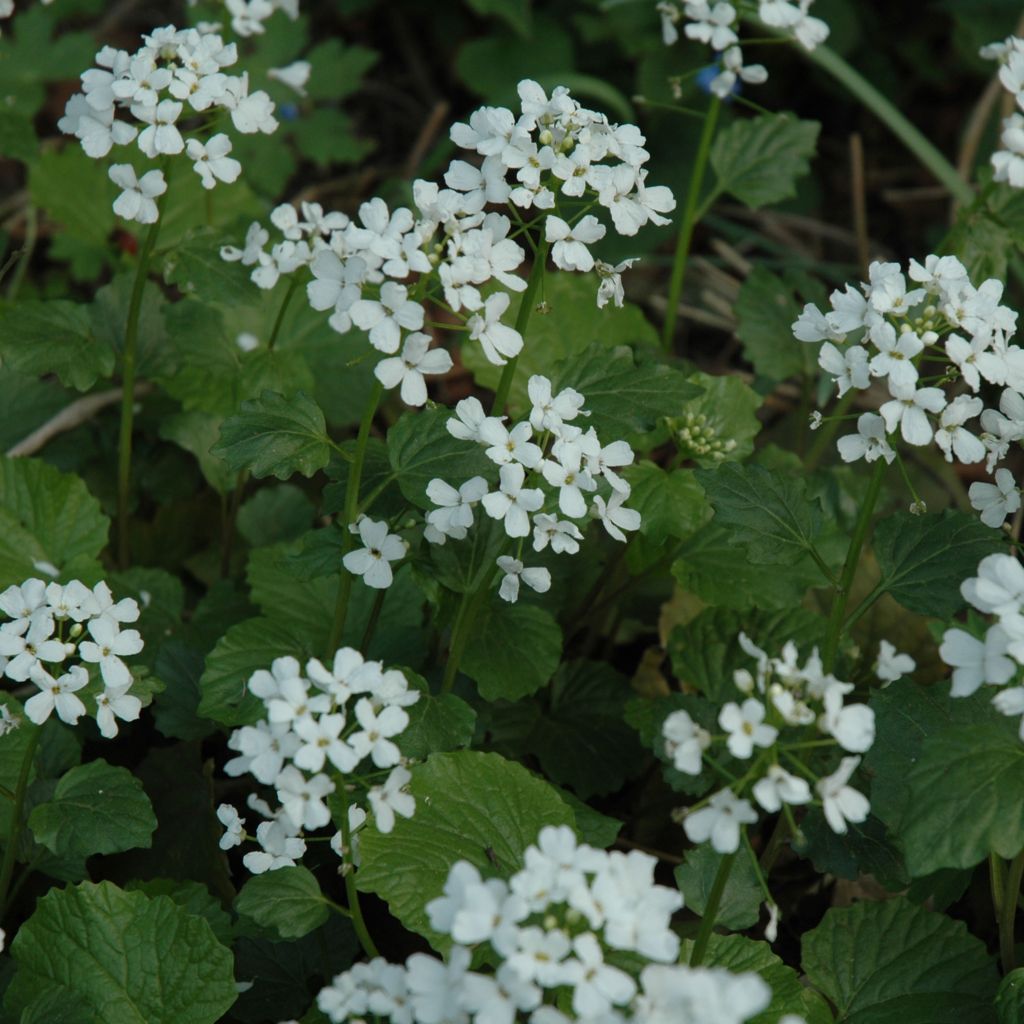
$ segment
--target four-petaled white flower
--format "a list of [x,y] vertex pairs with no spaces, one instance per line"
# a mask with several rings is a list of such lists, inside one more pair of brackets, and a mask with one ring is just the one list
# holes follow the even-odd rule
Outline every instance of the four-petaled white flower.
[[816,785],[817,791],[823,802],[823,808],[826,821],[836,834],[845,834],[848,829],[848,823],[858,824],[866,820],[870,809],[869,801],[865,796],[847,784],[860,762],[860,756],[843,757],[839,767],[834,773],[819,780]]
[[113,204],[113,212],[127,220],[133,220],[143,224],[153,224],[158,218],[158,209],[155,199],[166,191],[167,186],[162,170],[150,170],[138,178],[133,167],[128,164],[113,164],[108,171],[109,178],[123,190]]
[[453,363],[447,351],[441,348],[430,350],[431,337],[425,333],[415,332],[408,335],[403,344],[401,355],[383,360],[377,364],[374,374],[384,387],[390,389],[401,383],[400,396],[405,404],[415,407],[423,406],[427,400],[427,390],[424,376],[445,374],[452,369]]
[[404,558],[409,545],[399,536],[389,533],[387,521],[375,521],[363,516],[354,527],[365,547],[347,553],[343,558],[343,565],[349,572],[362,577],[365,585],[378,589],[387,589],[393,581],[393,573],[390,563]]
[[509,556],[499,556],[497,560],[498,567],[504,574],[499,589],[499,598],[514,604],[518,599],[521,580],[538,593],[545,593],[551,588],[551,577],[548,569],[541,567],[524,567],[522,562]]
[[205,145],[197,139],[189,139],[186,145],[187,156],[194,162],[194,169],[199,176],[203,187],[208,190],[215,187],[217,180],[227,183],[233,183],[240,176],[242,168],[240,162],[229,156],[232,146],[230,138],[225,133],[220,133],[210,138]]
[[714,850],[722,854],[734,853],[739,847],[741,826],[757,822],[758,814],[748,800],[737,797],[728,787],[712,795],[705,806],[688,813],[683,821],[684,831],[691,842],[702,843],[709,840]]

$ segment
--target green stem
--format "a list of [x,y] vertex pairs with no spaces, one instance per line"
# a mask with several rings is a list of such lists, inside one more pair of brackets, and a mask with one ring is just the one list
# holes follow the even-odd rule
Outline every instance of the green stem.
[[[357,516],[359,491],[366,450],[372,424],[383,390],[381,383],[375,380],[359,427],[354,455],[349,469],[343,514],[341,555],[342,559],[354,547],[355,535],[348,529]],[[339,578],[339,586],[332,626],[329,636],[326,656],[332,657],[339,646],[344,630],[352,584],[352,575],[342,565]]]
[[[526,288],[523,292],[514,327],[525,343],[526,330],[536,302],[536,295],[544,276],[549,243],[543,238],[539,244]],[[518,356],[506,362],[497,388],[492,409],[492,415],[501,415],[505,407],[514,377],[518,360]]]
[[227,579],[230,575],[232,555],[237,525],[237,518],[244,492],[250,475],[246,469],[239,473],[235,487],[228,501],[224,516],[220,573],[222,579]]
[[784,815],[780,815],[768,842],[763,851],[760,862],[760,868],[764,875],[770,874],[779,855],[782,851],[787,840],[792,833],[790,820]]
[[118,502],[117,511],[118,563],[122,569],[128,568],[130,559],[129,534],[129,511],[132,443],[138,326],[143,294],[151,256],[159,233],[160,223],[159,218],[149,228],[138,260],[125,329],[124,346],[122,354],[122,394],[118,457]]
[[7,907],[7,899],[16,861],[19,842],[23,824],[22,819],[24,804],[29,778],[41,737],[42,729],[34,726],[24,753],[14,794],[14,803],[11,813],[9,833],[0,868],[0,920],[2,920]]
[[718,97],[712,97],[704,123],[694,166],[691,175],[684,213],[677,240],[669,286],[668,303],[662,337],[663,348],[670,352],[675,333],[678,309],[693,232],[698,219],[698,203],[721,103]]
[[297,271],[292,277],[274,323],[272,329],[267,346],[268,351],[273,349],[283,323],[284,317],[293,296],[299,284],[299,275]]
[[858,605],[850,614],[847,618],[843,627],[845,631],[849,631],[852,627],[872,606],[885,592],[885,588],[880,582]]
[[1018,896],[1024,876],[1024,851],[1021,851],[1010,864],[1005,876],[1005,885],[999,910],[999,941],[1001,961],[1004,973],[1008,973],[1016,967],[1014,932]]
[[826,71],[875,114],[940,182],[947,187],[952,195],[962,204],[970,204],[974,197],[972,188],[960,175],[954,166],[902,113],[889,99],[841,57],[827,46],[818,46],[812,52],[803,51],[810,60]]
[[458,608],[452,630],[452,637],[441,687],[441,692],[446,693],[451,691],[460,665],[477,619],[489,595],[490,587],[497,570],[496,563],[476,591],[464,593]]
[[703,961],[733,864],[738,854],[734,852],[724,856],[720,863],[710,892],[708,897],[698,933],[691,952],[689,963],[690,968],[699,966]]
[[388,589],[381,589],[377,591],[368,621],[364,630],[360,645],[360,651],[365,654],[367,653],[379,619],[385,599],[388,593]]
[[337,788],[341,796],[342,805],[339,826],[342,836],[342,846],[348,860],[345,866],[344,879],[349,911],[354,929],[364,951],[370,959],[377,957],[379,953],[369,933],[362,913],[355,881],[353,865],[351,861],[352,853],[352,838],[348,812],[349,808],[348,793],[343,783]]
[[824,671],[829,673],[833,670],[842,632],[845,613],[851,587],[858,567],[861,550],[868,534],[887,465],[881,456],[876,462],[870,482],[859,512],[838,585],[835,590],[828,622],[822,657]]

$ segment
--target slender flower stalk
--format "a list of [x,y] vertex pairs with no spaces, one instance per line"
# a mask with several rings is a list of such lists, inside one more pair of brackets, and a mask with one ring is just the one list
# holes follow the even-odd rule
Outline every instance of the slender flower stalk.
[[699,218],[698,205],[721,102],[717,96],[713,96],[706,114],[688,190],[687,198],[677,240],[669,286],[668,303],[662,337],[663,346],[667,351],[671,349],[675,333],[679,305],[694,228]]
[[[370,393],[357,436],[355,452],[349,470],[343,515],[342,558],[353,549],[355,537],[348,527],[356,520],[359,504],[359,492],[367,445],[374,417],[383,392],[383,386],[376,380]],[[338,648],[344,631],[353,579],[352,573],[342,567],[339,578],[339,587],[333,622],[325,653],[328,657]]]
[[36,727],[31,730],[30,738],[23,756],[14,794],[8,837],[0,867],[0,921],[7,909],[8,896],[17,854],[23,823],[24,803],[32,767],[39,744],[42,732],[41,728]]
[[130,565],[130,535],[129,512],[131,475],[132,439],[133,431],[138,328],[142,301],[150,262],[159,232],[160,224],[159,218],[149,226],[137,264],[126,324],[122,362],[122,393],[118,456],[118,512],[117,516],[118,562],[123,569]]
[[735,852],[723,856],[718,868],[706,905],[698,933],[691,952],[689,963],[690,967],[700,966],[703,962],[729,877],[737,856]]

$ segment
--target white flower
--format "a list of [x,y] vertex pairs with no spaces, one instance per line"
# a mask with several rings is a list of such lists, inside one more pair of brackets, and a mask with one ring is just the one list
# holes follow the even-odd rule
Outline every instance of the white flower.
[[441,348],[429,350],[431,339],[428,334],[417,332],[408,335],[403,345],[401,356],[385,359],[377,364],[374,373],[383,386],[389,389],[401,384],[400,396],[405,404],[415,407],[423,406],[428,401],[424,374],[437,375],[447,373],[453,366],[449,353]]
[[216,813],[218,819],[224,827],[225,831],[219,842],[220,849],[227,850],[242,843],[245,834],[244,829],[245,819],[241,817],[234,806],[225,803],[218,806]]
[[390,563],[404,558],[407,551],[407,544],[400,536],[389,533],[387,521],[374,521],[364,516],[357,522],[356,529],[364,547],[347,553],[342,560],[344,566],[349,572],[362,577],[365,584],[376,589],[387,589],[393,581],[393,573]]
[[149,124],[138,136],[138,146],[151,160],[162,154],[175,155],[184,151],[185,142],[175,123],[183,110],[183,103],[167,99],[161,101],[154,107],[137,107],[133,110],[139,118]]
[[158,220],[158,209],[155,199],[166,191],[167,187],[162,170],[152,170],[137,178],[134,168],[128,164],[115,164],[110,166],[108,173],[110,179],[123,190],[113,204],[113,212],[127,220],[133,220],[143,224],[151,224]]
[[834,323],[834,314],[823,314],[815,304],[807,303],[797,319],[790,326],[796,340],[811,343],[827,340],[842,343],[846,337],[846,332],[837,329]]
[[283,816],[275,820],[262,822],[257,826],[256,839],[262,849],[247,853],[243,858],[243,864],[252,874],[259,874],[285,867],[295,866],[297,860],[305,854],[306,846],[304,840],[295,836],[295,831],[287,817]]
[[584,454],[581,446],[573,442],[559,440],[553,445],[552,452],[554,459],[545,460],[541,467],[544,478],[551,485],[559,488],[559,508],[563,514],[572,518],[581,518],[587,514],[587,504],[583,492],[591,492],[596,490],[597,485],[587,470],[582,468]]
[[816,785],[816,789],[823,802],[824,814],[829,825],[835,833],[844,835],[847,831],[847,822],[858,824],[867,819],[871,806],[865,796],[846,784],[861,761],[860,757],[843,757],[838,769],[831,775],[821,778]]
[[477,313],[470,317],[467,323],[470,340],[479,340],[489,362],[496,365],[504,365],[508,360],[517,356],[523,347],[523,339],[517,331],[499,322],[511,302],[508,292],[498,292],[488,297],[485,301],[483,315]]
[[78,652],[83,661],[94,663],[98,663],[105,685],[112,688],[130,685],[132,677],[121,657],[138,654],[143,648],[144,644],[138,631],[133,629],[120,631],[118,626],[107,619],[99,618],[89,622],[87,628],[94,642],[84,641],[79,646]]
[[681,773],[697,776],[702,772],[702,752],[710,745],[711,739],[709,733],[694,722],[690,715],[684,709],[677,709],[667,716],[662,725],[662,737],[665,742],[665,753],[672,759],[674,767]]
[[852,462],[863,458],[868,462],[872,462],[882,456],[888,464],[893,461],[896,453],[889,444],[884,419],[875,413],[862,413],[857,421],[858,433],[839,438],[837,447],[843,461]]
[[721,99],[725,99],[733,92],[738,79],[749,84],[763,84],[768,76],[766,68],[761,64],[744,65],[741,47],[733,45],[729,47],[721,57],[722,70],[709,84],[710,91]]
[[572,1007],[581,1019],[595,1018],[609,1013],[612,1006],[623,1006],[631,1000],[636,992],[636,986],[632,978],[622,970],[605,963],[600,943],[592,933],[586,932],[573,939],[573,951],[576,957],[565,962],[564,982],[573,986]]
[[530,441],[534,430],[529,422],[524,421],[514,426],[510,432],[500,420],[494,417],[487,417],[480,425],[477,439],[488,446],[485,453],[492,462],[501,465],[517,462],[529,469],[537,468],[542,463],[543,453],[541,448]]
[[987,630],[984,642],[959,629],[946,630],[938,653],[943,662],[953,668],[951,695],[955,697],[971,696],[982,684],[1002,685],[1007,682],[1016,674],[1017,666],[1007,655],[1009,638],[1001,626],[995,625]]
[[595,268],[600,279],[597,297],[597,308],[604,308],[610,299],[615,307],[622,307],[624,303],[624,290],[621,279],[622,272],[628,269],[636,262],[638,258],[628,258],[614,266],[600,260],[595,261]]
[[871,339],[880,351],[869,361],[870,375],[880,377],[888,376],[891,388],[912,389],[917,382],[919,374],[912,361],[923,351],[924,343],[917,335],[910,331],[898,333],[890,322],[881,322],[870,331]]
[[963,427],[963,423],[981,412],[983,405],[981,398],[965,395],[959,395],[942,410],[939,426],[935,434],[936,443],[944,453],[947,462],[952,462],[954,453],[960,462],[967,464],[981,461],[985,455],[985,448],[982,442]]
[[399,766],[393,769],[383,786],[372,787],[367,794],[373,812],[377,828],[381,833],[388,834],[394,829],[395,813],[405,818],[411,818],[415,810],[415,798],[404,789],[411,780],[411,775],[406,768]]
[[508,602],[513,603],[517,601],[519,595],[520,579],[538,593],[546,593],[552,585],[549,569],[539,567],[525,568],[522,562],[509,556],[499,556],[497,560],[498,567],[504,574],[499,589],[499,597]]
[[910,673],[916,669],[916,662],[912,657],[906,654],[897,652],[896,648],[888,641],[883,639],[880,643],[878,656],[875,665],[875,675],[885,684],[889,684]]
[[752,756],[754,747],[770,747],[778,737],[778,729],[764,723],[766,711],[764,704],[753,698],[748,698],[741,706],[733,702],[726,703],[721,710],[718,719],[719,726],[729,733],[727,745],[730,752],[735,758],[746,759]]
[[854,753],[863,753],[871,747],[875,734],[875,720],[874,711],[865,704],[844,704],[845,693],[853,687],[849,684],[835,682],[826,689],[823,698],[825,710],[819,721],[822,730],[833,736],[844,750]]
[[736,11],[732,4],[721,0],[712,5],[704,0],[689,0],[685,5],[685,15],[690,20],[683,30],[688,38],[708,44],[716,51],[722,51],[736,42],[738,37],[731,26],[736,22]]
[[742,825],[756,823],[758,815],[749,801],[735,796],[730,789],[726,788],[712,795],[707,806],[687,814],[683,822],[684,831],[691,842],[700,843],[710,840],[716,852],[724,854],[736,852],[740,843],[740,830]]
[[282,82],[301,96],[306,96],[305,86],[309,79],[311,71],[311,65],[308,61],[297,60],[284,67],[268,69],[267,78]]
[[29,619],[26,626],[23,620],[17,620],[0,631],[0,655],[5,659],[10,658],[4,670],[7,677],[18,682],[26,681],[33,670],[43,662],[58,663],[64,660],[66,653],[64,643],[51,638],[54,631],[54,620],[47,612],[38,612]]
[[481,404],[477,398],[471,396],[458,402],[455,408],[456,417],[448,419],[446,426],[450,434],[461,440],[480,441],[480,428],[488,418]]
[[969,488],[968,495],[972,508],[979,511],[981,521],[991,528],[999,528],[1007,516],[1019,510],[1021,506],[1021,490],[1017,487],[1011,472],[1005,468],[998,468],[995,474],[995,483],[975,482]]
[[932,440],[933,430],[926,413],[940,413],[946,406],[945,395],[940,388],[928,387],[917,389],[912,385],[908,387],[898,386],[890,379],[889,386],[893,399],[883,404],[879,411],[885,423],[886,431],[891,433],[899,426],[903,439],[909,444],[916,446],[926,445]]
[[80,717],[86,714],[86,709],[76,692],[88,684],[88,673],[82,666],[72,666],[68,672],[55,680],[40,664],[36,663],[31,672],[31,680],[41,691],[28,699],[24,706],[25,715],[36,725],[42,725],[55,709],[60,720],[70,725],[75,725]]
[[408,299],[407,287],[388,280],[380,287],[380,301],[361,299],[354,301],[348,310],[352,320],[360,328],[369,332],[370,343],[380,351],[390,354],[395,353],[399,347],[402,329],[409,331],[418,331],[423,327],[424,313],[422,305]]
[[571,421],[583,412],[584,396],[572,388],[565,388],[556,395],[552,395],[552,385],[549,379],[540,375],[534,375],[529,378],[527,389],[531,404],[530,423],[535,431],[549,431],[560,435],[565,422]]
[[454,539],[464,539],[468,529],[474,522],[473,507],[482,500],[488,489],[487,481],[482,477],[477,476],[463,483],[457,490],[439,478],[432,479],[426,489],[427,497],[436,505],[441,506],[427,513],[426,520],[442,537],[450,537]]
[[240,175],[242,168],[239,162],[229,156],[232,146],[230,139],[226,134],[221,133],[211,137],[205,145],[197,139],[189,139],[186,145],[187,156],[194,161],[194,169],[199,176],[203,187],[208,190],[214,188],[217,180],[232,184]]
[[131,681],[119,686],[107,687],[95,697],[97,707],[96,720],[101,735],[105,738],[112,738],[117,735],[118,729],[116,719],[127,721],[137,721],[140,715],[142,706],[141,700],[129,692]]
[[[1014,686],[1001,691],[993,697],[991,703],[1002,715],[1011,716],[1024,715],[1024,686]],[[1024,740],[1024,717],[1022,717],[1019,732],[1021,739]]]
[[809,803],[812,797],[809,785],[805,780],[788,772],[777,764],[771,764],[768,769],[766,775],[755,784],[752,791],[754,798],[767,813],[777,813],[783,804],[798,805]]
[[405,730],[409,723],[409,716],[402,707],[394,705],[383,708],[379,714],[374,709],[372,702],[366,698],[361,698],[355,705],[355,716],[361,728],[349,737],[349,742],[359,760],[369,755],[377,768],[391,768],[399,763],[401,756],[399,749],[390,739]]
[[889,263],[873,262],[869,267],[870,287],[868,291],[868,299],[873,309],[879,313],[897,316],[905,316],[910,309],[924,298],[926,294],[925,289],[914,289],[908,293],[906,289],[906,281],[898,263]]
[[291,821],[297,829],[315,830],[328,824],[330,820],[330,813],[324,801],[325,797],[334,792],[336,786],[325,774],[318,774],[308,779],[296,768],[287,765],[281,772],[274,783],[278,798]]
[[818,362],[823,369],[832,375],[837,386],[839,397],[843,396],[850,388],[864,389],[869,386],[869,367],[866,349],[860,346],[852,345],[844,349],[839,349],[830,342],[825,342],[819,351]]
[[607,502],[599,495],[594,496],[594,508],[608,533],[617,540],[625,543],[627,539],[622,530],[634,531],[639,529],[641,522],[641,515],[637,510],[624,508],[623,504],[626,499],[626,495],[619,491],[614,491]]
[[545,221],[545,240],[554,243],[551,251],[552,261],[561,270],[586,272],[593,269],[595,262],[587,246],[603,238],[607,229],[592,215],[586,215],[575,225],[571,227],[567,222],[554,215],[549,215]]
[[307,716],[297,718],[292,724],[293,733],[303,742],[293,754],[294,764],[303,770],[316,773],[322,771],[326,760],[343,773],[352,772],[360,760],[351,746],[340,737],[346,723],[344,714],[322,714],[317,717]]
[[575,524],[569,521],[559,521],[556,516],[538,512],[533,518],[533,548],[537,553],[543,550],[550,544],[555,553],[576,554],[579,550],[579,541],[583,540],[583,535]]
[[994,170],[993,181],[1007,181],[1013,188],[1024,188],[1024,118],[1017,112],[1004,119],[1000,138],[1003,149],[992,152],[991,163]]
[[506,532],[509,537],[524,537],[530,534],[529,513],[538,511],[543,506],[544,496],[542,490],[524,488],[525,470],[518,462],[502,465],[499,472],[500,480],[500,490],[485,495],[482,500],[483,505],[488,514],[495,519],[503,519]]

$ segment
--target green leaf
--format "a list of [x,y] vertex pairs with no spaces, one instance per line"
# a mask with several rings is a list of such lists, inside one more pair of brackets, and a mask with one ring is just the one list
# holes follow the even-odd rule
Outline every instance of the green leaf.
[[659,544],[670,538],[680,539],[690,536],[709,520],[711,512],[702,487],[697,483],[692,470],[678,469],[667,472],[653,462],[644,461],[624,470],[622,474],[632,487],[628,505],[641,513],[640,532],[654,543]]
[[882,575],[879,587],[889,593],[907,609],[922,614],[948,619],[965,604],[959,589],[962,581],[975,573],[979,561],[986,555],[1003,550],[1000,533],[985,526],[975,516],[948,509],[940,513],[915,515],[902,511],[881,520],[875,530],[874,549]]
[[0,158],[14,159],[26,163],[31,163],[37,156],[39,149],[39,142],[34,130],[32,119],[17,111],[3,110],[0,113]]
[[331,450],[323,413],[313,399],[301,391],[290,398],[273,391],[265,390],[258,399],[242,402],[240,412],[225,420],[221,428],[221,438],[211,451],[222,458],[232,470],[249,470],[254,477],[261,478],[272,474],[282,481],[297,472],[308,477],[327,465]]
[[149,897],[166,896],[191,915],[201,917],[208,922],[217,940],[225,945],[230,946],[234,937],[231,917],[206,886],[199,882],[167,878],[157,878],[129,882],[125,889],[130,892],[137,891],[142,892]]
[[216,731],[216,724],[198,715],[197,711],[201,696],[200,678],[203,672],[203,657],[200,651],[177,639],[172,639],[161,645],[154,663],[154,673],[165,685],[165,690],[156,697],[153,707],[154,721],[159,732],[166,737],[189,740],[202,739]]
[[237,523],[239,532],[252,547],[260,547],[293,540],[306,533],[312,525],[315,510],[313,504],[300,488],[292,484],[280,484],[260,489],[239,508]]
[[440,408],[404,413],[389,430],[387,436],[387,451],[391,467],[403,495],[418,508],[430,509],[435,507],[426,496],[426,487],[433,478],[440,478],[457,488],[467,480],[478,475],[491,477],[494,468],[479,445],[452,437],[445,425],[452,414],[448,408]]
[[327,920],[329,911],[318,882],[312,873],[301,865],[281,868],[251,877],[241,889],[235,903],[236,911],[262,926],[272,929],[284,938],[300,938],[317,928]]
[[969,868],[993,852],[1009,860],[1024,849],[1024,748],[1017,733],[1016,723],[1001,721],[990,724],[959,725],[938,732],[924,741],[920,758],[910,771],[908,782],[910,799],[901,832],[909,872],[915,877],[929,874],[941,868]]
[[396,741],[403,755],[409,758],[419,760],[424,759],[432,753],[450,751],[470,746],[473,738],[477,716],[473,708],[460,698],[448,693],[435,695],[421,689],[420,699],[406,709],[409,716],[409,724]]
[[754,607],[772,610],[788,609],[800,604],[809,587],[820,585],[821,571],[808,554],[781,565],[760,565],[751,561],[744,546],[737,543],[735,533],[730,529],[718,526],[713,521],[683,541],[670,570],[682,588],[714,606],[742,610]]
[[[609,306],[598,310],[595,300],[598,282],[594,275],[556,273],[547,275],[544,282],[545,311],[533,311],[528,325],[524,349],[517,360],[517,371],[509,394],[509,406],[515,416],[530,409],[527,389],[529,377],[538,373],[557,381],[559,372],[571,372],[574,361],[579,360],[590,350],[587,373],[600,393],[597,398],[602,410],[614,414],[614,397],[601,382],[603,368],[595,361],[597,351],[604,351],[606,364],[612,351],[623,345],[652,352],[657,349],[658,341],[656,332],[639,307],[629,303],[620,308]],[[503,369],[486,361],[479,343],[467,341],[462,344],[462,361],[472,372],[478,384],[495,390]],[[628,374],[633,368],[624,353],[614,359],[614,372]],[[503,321],[510,325],[515,323],[520,297],[515,295]],[[644,409],[630,407],[626,417],[646,417]],[[589,408],[591,397],[584,382],[580,387]],[[663,386],[676,378],[671,376],[655,382]],[[663,388],[671,397],[670,387]],[[562,386],[571,382],[567,377]]]
[[429,545],[429,554],[432,570],[440,584],[458,594],[474,593],[493,570],[497,558],[502,552],[507,539],[502,523],[482,514],[477,516],[473,527],[463,541],[448,540],[444,545]]
[[744,354],[760,375],[776,382],[801,374],[812,375],[817,372],[815,347],[798,341],[793,335],[792,324],[801,312],[802,304],[794,293],[798,292],[808,301],[815,301],[824,297],[817,294],[807,294],[811,289],[809,279],[789,271],[780,277],[761,266],[755,266],[742,284],[735,306],[738,323],[736,334],[743,343]]
[[753,438],[760,432],[762,424],[755,414],[762,404],[761,396],[737,377],[726,375],[714,376],[703,373],[694,373],[687,380],[702,388],[702,394],[688,401],[674,422],[676,441],[684,455],[703,468],[711,468],[723,461],[741,461],[754,452]]
[[88,307],[64,300],[26,301],[0,311],[0,356],[8,368],[32,377],[54,373],[64,385],[83,392],[89,389],[101,378],[107,378],[113,373],[115,360],[111,347],[93,335]]
[[562,633],[553,616],[542,608],[520,602],[509,604],[493,596],[478,618],[465,650],[460,670],[476,682],[481,696],[486,700],[515,700],[533,693],[548,682],[558,667],[562,650]]
[[326,170],[330,165],[354,164],[362,160],[374,150],[374,143],[357,135],[349,117],[339,110],[326,107],[319,107],[307,113],[292,125],[292,134],[301,153],[319,167]]
[[522,37],[528,38],[530,34],[531,22],[531,0],[467,0],[469,6],[477,13],[484,16],[493,16],[502,19]]
[[585,396],[584,408],[590,413],[584,424],[594,427],[604,443],[619,439],[633,439],[652,430],[661,418],[679,416],[686,402],[699,395],[698,386],[679,371],[661,363],[646,361],[637,366],[633,351],[625,344],[610,350],[603,341],[594,344],[578,355],[558,364],[552,375],[554,392],[570,386]]
[[[154,282],[147,281],[143,288],[139,314],[136,347],[136,368],[139,376],[154,376],[175,370],[176,361],[173,352],[168,344],[164,313],[166,306],[163,295]],[[96,292],[90,311],[93,334],[98,343],[108,346],[115,352],[118,363],[122,362],[128,320],[134,287],[134,272],[125,271],[118,274],[107,284]]]
[[240,263],[223,260],[220,255],[220,247],[226,241],[218,230],[206,226],[190,230],[182,243],[173,247],[164,254],[162,273],[167,284],[176,286],[183,294],[207,301],[230,306],[252,302],[257,289],[250,279],[249,269]]
[[[29,171],[29,187],[33,202],[71,238],[105,248],[117,221],[112,206],[118,190],[109,179],[105,162],[89,158],[76,143],[59,150],[46,150],[39,155]],[[87,193],[91,198],[89,202],[82,202],[81,197]],[[75,183],[75,187],[69,188],[69,182]]]
[[902,680],[871,694],[869,704],[875,715],[876,733],[873,745],[865,756],[864,767],[872,779],[870,798],[873,812],[898,834],[914,799],[909,783],[911,770],[920,758],[924,742],[936,733],[970,727],[978,723],[992,723],[993,715],[988,696],[980,692],[967,698],[952,698],[945,683],[922,686],[908,680]]
[[1024,1020],[1024,968],[1017,968],[1005,975],[1000,984],[996,998],[996,1008],[998,1024],[1022,1024]]
[[814,542],[823,531],[823,516],[819,502],[807,498],[805,481],[768,470],[758,465],[725,464],[714,470],[696,470],[695,475],[715,511],[714,524],[734,529],[737,542],[744,546],[751,561],[761,564],[788,564],[814,548]]
[[335,102],[347,96],[359,88],[365,74],[378,62],[380,55],[377,51],[358,45],[346,45],[336,38],[329,38],[313,47],[306,56],[313,68],[306,88],[310,98]]
[[229,467],[224,460],[212,454],[211,450],[219,439],[223,420],[221,416],[196,409],[162,416],[158,424],[158,432],[160,437],[176,444],[196,457],[204,478],[220,495],[228,494],[236,486],[238,474]]
[[644,756],[634,730],[623,720],[624,707],[631,692],[627,679],[603,663],[579,660],[561,664],[552,681],[547,699],[520,702],[508,707],[495,709],[491,724],[493,741],[503,750],[515,755],[530,754],[537,758],[545,774],[557,784],[570,786],[582,799],[619,790],[626,779],[636,775],[643,768]]
[[81,578],[87,582],[95,581],[101,574],[98,558],[107,541],[109,522],[81,479],[71,474],[65,474],[38,459],[0,459],[0,586],[23,582],[26,578],[39,575],[36,563],[45,562],[59,569],[59,579]]
[[127,893],[109,882],[94,884],[87,882],[61,890],[53,889],[36,903],[35,912],[20,928],[10,950],[19,968],[4,997],[6,1006],[16,1012],[31,1003],[39,993],[59,985],[91,1010],[94,1024],[216,1024],[236,999],[231,952],[217,941],[206,920],[188,913],[166,896],[151,899],[141,892]]
[[964,924],[897,898],[881,902],[863,902],[848,908],[828,910],[821,924],[803,937],[803,967],[811,982],[835,1004],[840,1013],[839,1020],[857,1024],[901,1024],[909,1020],[940,1024],[990,1024],[995,1020],[992,1001],[998,981],[994,965],[982,942],[969,934]]
[[893,892],[906,890],[910,883],[905,862],[895,837],[875,814],[870,814],[863,823],[849,823],[847,832],[841,836],[836,834],[827,823],[820,809],[812,807],[800,823],[803,842],[794,841],[793,846],[801,855],[810,859],[818,872],[854,880],[862,874],[871,874],[878,883]]
[[809,655],[811,647],[822,643],[824,624],[823,619],[799,607],[777,612],[753,611],[742,613],[721,609],[707,608],[685,626],[676,626],[670,634],[667,647],[674,673],[685,686],[694,687],[716,704],[736,699],[738,692],[733,678],[735,670],[740,668],[753,669],[754,661],[739,647],[738,636],[741,631],[771,656],[776,656],[786,642],[792,640],[804,656]]
[[[741,852],[730,873],[715,919],[716,926],[735,931],[746,930],[757,923],[764,896],[748,856]],[[685,907],[703,917],[718,870],[723,858],[706,843],[686,851],[684,863],[675,869],[675,880],[685,899]]]
[[486,874],[509,877],[521,868],[524,849],[535,842],[540,829],[547,825],[573,825],[573,813],[550,786],[530,774],[526,769],[495,754],[465,751],[432,755],[425,764],[412,767],[410,789],[417,805],[412,819],[397,818],[393,832],[383,836],[372,825],[360,834],[361,866],[356,875],[358,887],[387,901],[390,911],[409,929],[427,937],[436,949],[445,950],[451,939],[431,931],[424,905],[442,892],[450,867],[458,860],[468,860]]
[[301,659],[308,654],[304,644],[287,625],[263,618],[246,620],[230,628],[207,657],[200,683],[202,694],[197,711],[200,716],[228,726],[251,724],[266,716],[263,701],[248,692],[246,684],[254,671],[269,668],[276,658],[290,655]]
[[[749,1024],[778,1024],[788,1013],[797,1015],[808,1024],[832,1024],[833,1018],[826,1003],[819,994],[805,987],[796,971],[786,965],[772,951],[767,943],[749,939],[739,935],[718,935],[712,934],[703,963],[704,966],[724,968],[733,973],[756,972],[767,982],[773,994],[769,1007],[761,1013],[749,1019]],[[685,963],[692,949],[692,941],[685,941],[682,947],[681,962]]]
[[716,135],[711,148],[710,160],[717,176],[716,193],[729,192],[752,209],[796,196],[796,179],[808,173],[810,158],[814,155],[820,127],[818,122],[801,120],[790,114],[770,114],[753,118],[737,120]]
[[37,841],[59,857],[84,857],[99,853],[108,854],[140,847],[148,847],[157,824],[150,802],[137,778],[125,768],[112,766],[101,758],[70,770],[58,781],[52,799],[33,808],[28,823]]

